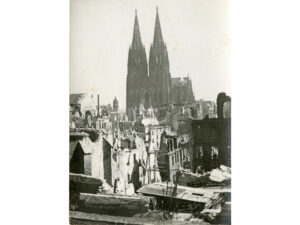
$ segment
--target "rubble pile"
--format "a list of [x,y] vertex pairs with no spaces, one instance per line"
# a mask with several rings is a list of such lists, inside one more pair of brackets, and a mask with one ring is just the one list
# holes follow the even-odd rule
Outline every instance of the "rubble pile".
[[205,187],[222,186],[226,186],[230,185],[231,181],[231,169],[228,167],[221,165],[220,168],[214,169],[211,171],[201,174],[197,173],[193,173],[183,169],[180,170],[180,176],[178,182],[178,184],[192,187]]
[[100,187],[99,185],[98,194],[112,194],[113,192],[113,188],[104,180],[102,185]]
[[210,174],[209,179],[214,182],[220,183],[230,181],[231,179],[231,169],[228,167],[221,165],[220,168],[215,169],[210,172]]
[[[163,218],[168,220],[179,213],[184,213],[185,216],[190,214],[190,218],[199,219],[212,223],[226,220],[230,221],[231,203],[231,191],[230,187],[231,177],[231,169],[225,166],[222,166],[209,172],[201,174],[197,173],[192,173],[181,169],[176,183],[154,183],[144,186],[137,191],[138,195],[136,194],[132,183],[116,182],[115,187],[110,186],[105,179],[101,180],[90,176],[70,173],[70,182],[71,198],[70,205],[72,210],[105,215],[133,216],[137,214],[145,215],[150,212],[154,212],[159,210],[168,216]],[[179,185],[182,183],[188,185]]]
[[[198,210],[194,216],[198,218],[204,219],[206,221],[212,223],[227,222],[231,223],[231,193],[216,193],[216,195],[212,197],[210,201],[209,202],[205,204],[204,209],[200,210]],[[230,184],[231,178],[231,169],[228,167],[221,165],[220,168],[215,169],[205,175],[209,176],[209,180],[213,182],[216,186],[221,186]]]
[[[220,166],[220,167],[209,172],[201,174],[191,173],[187,171],[181,170],[176,183],[156,183],[147,185],[138,190],[137,192],[147,196],[152,196],[156,198],[157,204],[157,208],[168,212],[169,217],[175,213],[189,213],[191,218],[200,219],[211,223],[227,221],[230,223],[231,203],[231,190],[230,186],[231,178],[231,168],[224,166]],[[191,186],[181,185],[182,183]]]

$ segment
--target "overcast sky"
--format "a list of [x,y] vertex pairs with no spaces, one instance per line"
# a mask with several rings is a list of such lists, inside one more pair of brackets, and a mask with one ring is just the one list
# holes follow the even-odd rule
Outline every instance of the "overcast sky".
[[156,6],[158,7],[163,37],[168,49],[171,77],[190,76],[192,80],[193,88],[196,99],[216,100],[217,94],[222,91],[231,94],[230,82],[230,57],[229,0],[144,0],[71,0],[70,58],[70,93],[87,93],[100,94],[100,104],[112,103],[115,96],[119,99],[120,108],[125,108],[126,100],[126,83],[128,50],[132,40],[135,11],[137,9],[138,18],[142,41],[145,47],[148,59],[150,45],[153,41]]

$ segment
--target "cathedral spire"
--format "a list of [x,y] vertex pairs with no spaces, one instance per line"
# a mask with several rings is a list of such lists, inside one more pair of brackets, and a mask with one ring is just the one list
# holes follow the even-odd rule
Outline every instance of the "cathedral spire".
[[133,37],[132,44],[132,48],[134,48],[134,49],[142,46],[141,37],[139,27],[137,15],[137,10],[135,10],[135,15],[134,28]]
[[[126,111],[128,115],[131,115],[129,119],[132,120],[134,117],[132,109],[140,104],[141,97],[145,96],[145,90],[147,89],[148,69],[148,65],[147,61],[146,52],[141,40],[141,36],[139,27],[137,14],[137,10],[135,10],[134,28],[133,35],[132,43],[129,48],[128,55],[127,71],[126,88]],[[144,102],[147,103],[147,100]]]
[[163,38],[161,28],[159,17],[158,11],[158,7],[156,7],[156,13],[155,28],[154,35],[153,44],[158,43],[163,43]]

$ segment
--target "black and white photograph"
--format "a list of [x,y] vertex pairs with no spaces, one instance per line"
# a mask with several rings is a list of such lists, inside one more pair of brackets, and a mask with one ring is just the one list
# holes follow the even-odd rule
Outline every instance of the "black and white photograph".
[[208,225],[280,225],[299,224],[300,181],[299,176],[299,148],[300,106],[299,102],[300,54],[300,5],[298,1],[196,0],[26,0],[0,2],[0,34],[1,149],[0,166],[1,224],[19,224],[124,225],[187,224]]
[[230,58],[229,1],[207,0],[169,1],[70,0],[70,86],[69,107],[70,111],[69,132],[69,208],[70,224],[231,224],[231,119]]

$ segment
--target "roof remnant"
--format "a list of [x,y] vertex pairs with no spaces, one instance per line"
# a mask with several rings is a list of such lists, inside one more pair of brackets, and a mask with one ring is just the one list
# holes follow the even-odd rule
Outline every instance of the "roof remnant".
[[175,188],[175,186],[169,183],[154,183],[142,187],[136,192],[143,194],[153,196],[172,197],[176,199],[184,200],[194,202],[207,203],[217,194],[224,192],[231,192],[230,188],[223,187],[215,188],[194,188],[183,186],[177,185],[177,187],[175,195],[173,195],[173,192]]
[[94,145],[92,141],[90,139],[86,138],[87,139],[84,139],[80,141],[79,142],[85,154],[87,154],[92,153],[94,149]]
[[71,160],[75,150],[77,146],[77,144],[81,144],[80,145],[84,153],[85,154],[89,154],[93,152],[96,144],[98,143],[93,143],[89,138],[85,138],[82,140],[70,141],[69,146],[69,160]]

